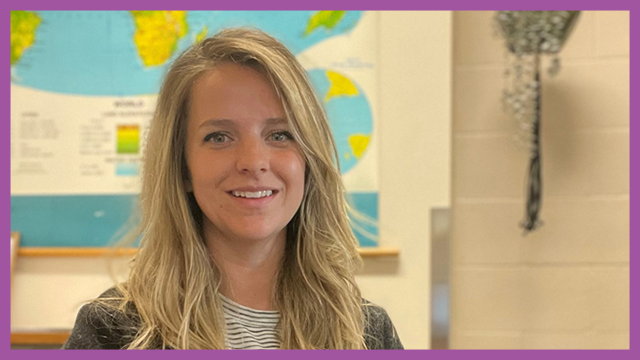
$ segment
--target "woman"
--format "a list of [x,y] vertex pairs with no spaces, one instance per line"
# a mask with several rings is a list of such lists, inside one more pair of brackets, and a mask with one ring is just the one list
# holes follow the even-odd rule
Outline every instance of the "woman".
[[258,348],[305,349],[360,349],[403,348],[385,311],[363,300],[353,277],[360,260],[348,220],[335,147],[326,116],[302,68],[293,55],[275,39],[257,30],[229,29],[195,45],[175,60],[162,85],[146,148],[141,197],[141,244],[128,280],[81,309],[73,331],[64,348],[193,349]]

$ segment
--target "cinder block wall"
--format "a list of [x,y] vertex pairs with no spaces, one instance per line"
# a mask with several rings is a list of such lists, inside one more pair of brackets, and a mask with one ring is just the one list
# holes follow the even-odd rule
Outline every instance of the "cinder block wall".
[[542,76],[542,163],[543,181],[542,228],[524,237],[518,225],[523,218],[528,161],[527,149],[514,140],[517,128],[516,121],[503,113],[500,98],[503,85],[504,44],[492,29],[493,12],[455,12],[454,17],[454,53],[452,173],[452,262],[451,347],[461,349],[483,348],[524,349],[549,348],[589,349],[629,347],[629,12],[584,12],[561,54],[563,68],[556,77]]

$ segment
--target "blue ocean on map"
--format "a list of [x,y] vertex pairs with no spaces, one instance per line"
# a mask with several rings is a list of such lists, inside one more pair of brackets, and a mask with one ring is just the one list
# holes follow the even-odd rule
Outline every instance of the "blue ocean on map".
[[28,49],[18,63],[12,67],[12,83],[45,91],[78,95],[111,96],[131,96],[157,93],[168,64],[183,51],[196,41],[196,36],[206,28],[206,33],[209,37],[225,27],[248,26],[259,28],[282,41],[294,54],[298,54],[316,44],[331,37],[348,33],[360,20],[363,12],[347,11],[334,28],[319,27],[305,35],[310,20],[316,12],[308,11],[193,11],[187,12],[188,33],[180,39],[172,57],[161,66],[145,67],[134,42],[135,25],[133,16],[128,11],[77,11],[71,12],[37,11],[42,22],[36,32],[36,41],[32,48]]
[[[344,174],[351,170],[357,163],[359,159],[354,154],[349,144],[349,138],[354,135],[364,135],[371,136],[373,129],[373,125],[371,109],[370,105],[362,89],[354,82],[351,83],[358,89],[358,94],[354,96],[345,96],[331,97],[324,105],[337,148],[339,159],[341,173]],[[308,71],[311,82],[320,98],[322,100],[330,87],[330,83],[325,69],[314,69]]]

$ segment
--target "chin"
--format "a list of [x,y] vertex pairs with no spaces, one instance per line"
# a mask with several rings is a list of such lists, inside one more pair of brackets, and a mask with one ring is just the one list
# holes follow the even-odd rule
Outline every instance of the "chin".
[[236,237],[239,238],[245,239],[248,241],[259,241],[273,238],[285,233],[285,230],[283,229],[279,231],[271,228],[253,227],[246,226],[241,229],[235,232]]
[[[257,241],[273,238],[276,238],[280,236],[281,232],[256,232],[255,233],[251,233],[245,238]],[[284,235],[284,232],[281,233]]]
[[286,237],[286,224],[281,226],[282,221],[278,221],[271,218],[259,218],[255,217],[244,219],[222,219],[219,226],[212,222],[208,222],[208,226],[212,226],[212,230],[220,235],[229,239],[233,239],[250,242],[258,242],[263,240],[272,239],[279,236]]

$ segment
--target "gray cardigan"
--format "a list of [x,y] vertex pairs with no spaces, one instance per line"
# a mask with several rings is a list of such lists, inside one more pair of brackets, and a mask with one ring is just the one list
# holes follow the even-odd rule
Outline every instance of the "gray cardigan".
[[[131,304],[125,313],[114,310],[97,303],[90,303],[85,305],[80,309],[73,329],[70,336],[62,349],[125,349],[135,336],[139,319],[135,307]],[[365,329],[365,342],[368,349],[403,349],[403,346],[393,325],[385,310],[378,306],[372,304],[365,300],[363,307],[367,321]],[[100,296],[102,298],[118,296],[117,292],[113,287]],[[161,349],[161,344],[157,344],[157,348]]]

